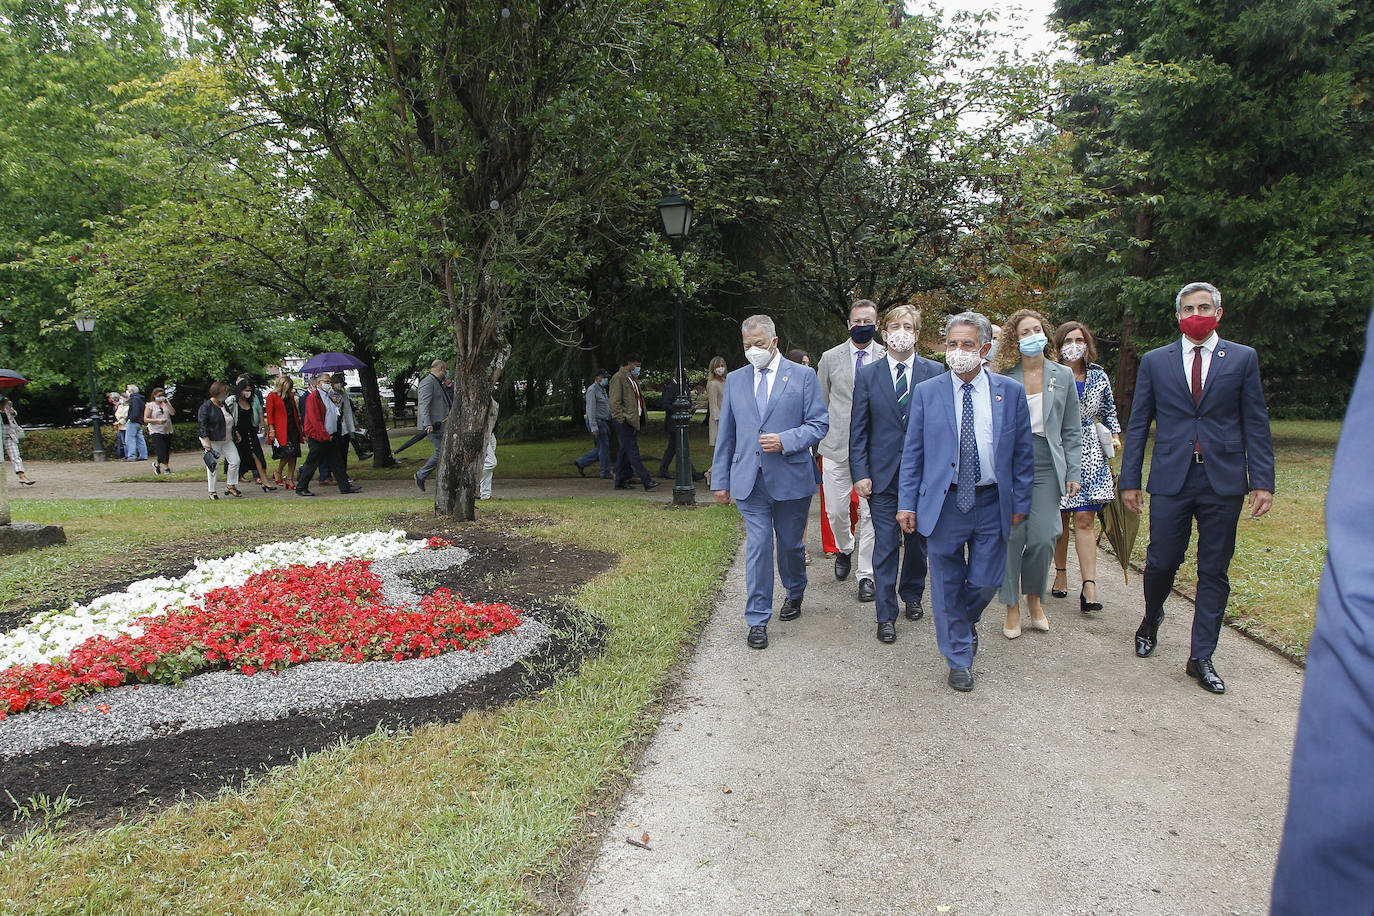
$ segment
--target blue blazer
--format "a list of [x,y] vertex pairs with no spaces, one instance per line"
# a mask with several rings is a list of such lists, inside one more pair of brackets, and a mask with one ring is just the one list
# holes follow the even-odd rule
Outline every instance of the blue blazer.
[[[759,472],[763,473],[769,494],[776,500],[797,499],[815,494],[815,467],[810,450],[825,436],[830,422],[814,370],[782,358],[771,388],[769,400],[763,416],[759,416],[754,387],[754,369],[749,364],[727,374],[711,473],[712,490],[728,490],[735,500],[747,498],[753,491]],[[777,433],[782,441],[783,453],[763,453],[758,442],[760,434]]]
[[[874,492],[896,491],[906,429],[893,386],[891,361],[885,356],[863,367],[855,374],[849,435],[849,458],[852,480],[872,479]],[[909,376],[909,391],[922,381],[941,375],[945,368],[940,364],[916,355]]]
[[1168,496],[1180,493],[1193,460],[1194,443],[1199,441],[1209,483],[1218,496],[1244,495],[1253,489],[1274,491],[1275,463],[1267,410],[1261,384],[1256,350],[1244,345],[1218,338],[1199,404],[1194,405],[1189,377],[1184,370],[1181,339],[1146,353],[1141,361],[1127,430],[1120,483],[1121,490],[1141,489],[1143,458],[1151,422],[1155,422],[1156,436],[1147,488],[1149,493]]
[[1336,916],[1370,913],[1374,903],[1374,797],[1367,785],[1370,763],[1374,756],[1374,565],[1369,561],[1374,549],[1370,520],[1374,515],[1374,489],[1369,488],[1368,470],[1374,445],[1374,318],[1371,314],[1363,364],[1350,401],[1334,459],[1326,511],[1328,553],[1317,602],[1315,628],[1310,645],[1292,766],[1289,804],[1273,887],[1272,914],[1283,916],[1319,911]]
[[[951,370],[919,384],[913,389],[900,473],[898,510],[916,512],[918,533],[928,536],[934,531],[951,486],[955,484],[958,460],[958,426],[954,411],[954,393]],[[1029,514],[1034,480],[1034,457],[1030,419],[1023,386],[1010,377],[988,373],[991,385],[994,469],[998,485],[1003,539],[1009,537],[1011,514]]]

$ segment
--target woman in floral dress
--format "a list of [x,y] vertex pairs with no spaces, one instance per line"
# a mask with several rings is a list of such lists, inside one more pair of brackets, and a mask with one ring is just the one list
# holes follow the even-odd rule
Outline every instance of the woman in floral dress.
[[1115,494],[1115,482],[1094,425],[1101,422],[1111,433],[1114,450],[1119,450],[1121,429],[1108,376],[1103,368],[1094,362],[1097,356],[1094,339],[1088,328],[1080,322],[1070,321],[1061,325],[1054,334],[1053,345],[1060,355],[1060,362],[1072,369],[1078,390],[1082,427],[1081,486],[1077,495],[1063,497],[1061,504],[1064,532],[1057,541],[1054,554],[1055,576],[1052,593],[1055,597],[1068,597],[1066,576],[1068,533],[1072,529],[1081,577],[1080,610],[1084,613],[1103,609],[1097,600],[1095,516],[1104,504],[1111,502]]

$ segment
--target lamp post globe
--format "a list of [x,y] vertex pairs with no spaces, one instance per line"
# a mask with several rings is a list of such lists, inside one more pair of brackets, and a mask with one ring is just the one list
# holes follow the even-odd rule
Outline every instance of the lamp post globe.
[[99,410],[93,368],[91,340],[95,326],[94,317],[80,316],[74,319],[74,325],[81,334],[84,340],[90,390],[90,406],[94,440],[93,461],[102,462],[106,460],[101,431]]
[[[692,413],[689,389],[685,375],[683,297],[682,291],[675,286],[673,291],[675,313],[676,363],[675,375],[677,394],[671,405],[671,432],[675,446],[675,482],[673,490],[673,504],[677,506],[695,506],[695,486],[692,479],[692,467],[689,452],[689,429]],[[693,206],[678,190],[672,190],[657,205],[664,232],[672,244],[680,265],[686,240],[692,226]]]

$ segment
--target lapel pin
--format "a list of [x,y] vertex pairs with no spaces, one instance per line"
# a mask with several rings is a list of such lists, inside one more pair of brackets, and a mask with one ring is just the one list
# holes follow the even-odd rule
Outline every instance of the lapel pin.
[[997,395],[995,399],[999,402],[1003,400],[1003,396],[999,395]]
[[1217,352],[1217,356],[1220,357],[1224,357],[1225,355],[1225,351],[1223,350],[1218,350]]

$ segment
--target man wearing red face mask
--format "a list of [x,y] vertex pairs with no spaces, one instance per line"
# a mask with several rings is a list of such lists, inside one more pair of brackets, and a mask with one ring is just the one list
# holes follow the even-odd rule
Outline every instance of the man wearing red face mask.
[[1126,438],[1121,477],[1122,497],[1129,509],[1138,513],[1142,506],[1141,480],[1144,449],[1152,421],[1157,427],[1148,487],[1150,495],[1150,540],[1143,579],[1145,615],[1136,633],[1136,654],[1144,659],[1155,651],[1163,608],[1188,545],[1195,518],[1198,529],[1198,576],[1190,655],[1184,671],[1212,694],[1226,692],[1212,662],[1230,590],[1228,572],[1235,546],[1237,524],[1247,495],[1253,519],[1263,516],[1272,506],[1276,464],[1255,349],[1220,338],[1216,331],[1222,312],[1220,291],[1209,283],[1186,284],[1176,296],[1176,310],[1182,339],[1147,353],[1141,360]]

